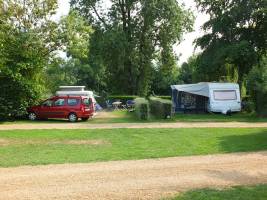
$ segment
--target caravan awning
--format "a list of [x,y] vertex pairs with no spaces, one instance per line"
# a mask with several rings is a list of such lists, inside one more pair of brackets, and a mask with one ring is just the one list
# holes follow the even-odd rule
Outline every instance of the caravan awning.
[[176,90],[185,92],[193,94],[202,96],[209,97],[209,87],[208,83],[199,83],[197,84],[193,84],[177,85],[172,85],[171,88],[172,90]]

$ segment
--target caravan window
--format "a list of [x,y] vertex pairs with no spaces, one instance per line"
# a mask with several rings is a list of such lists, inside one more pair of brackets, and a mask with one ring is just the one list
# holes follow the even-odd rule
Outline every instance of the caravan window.
[[215,101],[216,100],[235,100],[237,99],[237,95],[235,90],[216,90],[214,91],[213,92]]

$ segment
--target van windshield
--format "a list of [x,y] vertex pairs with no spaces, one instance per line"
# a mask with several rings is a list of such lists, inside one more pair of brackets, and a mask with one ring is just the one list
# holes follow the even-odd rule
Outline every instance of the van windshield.
[[237,95],[235,90],[216,90],[214,91],[213,92],[215,101],[216,100],[235,100],[237,99]]

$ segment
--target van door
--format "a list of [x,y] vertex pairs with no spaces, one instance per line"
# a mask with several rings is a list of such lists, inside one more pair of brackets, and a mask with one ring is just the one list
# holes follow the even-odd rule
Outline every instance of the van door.
[[52,107],[51,108],[51,114],[50,112],[51,118],[65,118],[66,102],[67,101],[63,98],[57,98],[59,99],[55,99],[55,100]]
[[37,115],[41,118],[49,118],[51,110],[53,103],[53,99],[49,99],[45,101],[41,104],[40,109],[38,109],[38,111]]

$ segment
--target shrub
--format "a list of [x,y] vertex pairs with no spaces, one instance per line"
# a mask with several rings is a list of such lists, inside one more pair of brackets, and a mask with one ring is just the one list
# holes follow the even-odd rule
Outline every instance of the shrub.
[[254,103],[256,112],[261,116],[263,116],[267,117],[267,57],[264,57],[261,61],[259,65],[254,67],[251,71],[248,76],[248,86],[249,92],[251,96]]
[[172,116],[172,102],[169,100],[159,98],[155,97],[151,97],[149,101],[151,113],[154,116],[158,118],[165,119]]
[[136,98],[135,101],[135,111],[136,115],[138,118],[139,119],[144,120],[148,120],[149,118],[149,114],[150,110],[149,108],[149,104],[148,100],[147,100],[144,98]]

